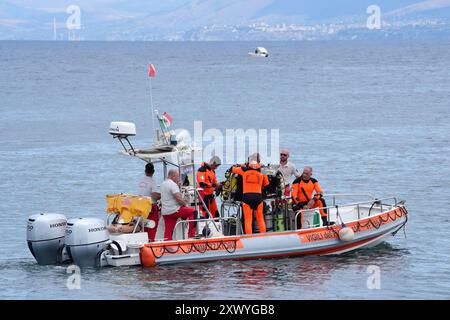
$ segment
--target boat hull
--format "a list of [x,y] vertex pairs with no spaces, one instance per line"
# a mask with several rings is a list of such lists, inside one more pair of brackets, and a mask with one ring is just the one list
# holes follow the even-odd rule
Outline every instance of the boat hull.
[[220,260],[236,260],[285,257],[292,256],[325,255],[341,254],[347,252],[376,245],[384,241],[388,237],[403,227],[407,220],[407,211],[401,206],[367,218],[346,223],[345,225],[353,230],[354,236],[351,241],[344,241],[339,238],[339,231],[343,225],[337,225],[326,227],[280,232],[235,236],[230,236],[206,239],[171,241],[149,243],[141,248],[141,265],[150,266],[180,263],[202,262]]

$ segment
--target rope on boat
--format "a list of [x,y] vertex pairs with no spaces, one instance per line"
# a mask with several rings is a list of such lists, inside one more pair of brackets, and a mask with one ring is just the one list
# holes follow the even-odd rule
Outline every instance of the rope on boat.
[[[385,223],[391,221],[389,220],[394,221],[401,217],[405,216],[406,220],[405,221],[393,234],[394,235],[402,228],[405,226],[408,220],[408,212],[406,208],[402,206],[399,206],[400,213],[398,215],[397,210],[392,211],[394,212],[393,213],[387,212],[386,215],[386,219],[383,219],[382,215],[378,216],[378,223],[375,223],[371,217],[366,224],[361,224],[360,221],[357,221],[356,226],[356,230],[353,231],[358,232],[359,232],[361,228],[364,228],[370,225],[374,228],[378,229]],[[333,227],[327,226],[327,230],[328,229],[332,231],[339,237],[339,233]],[[341,218],[342,226],[341,230],[345,225]],[[337,210],[337,205],[336,208]]]
[[[341,220],[341,229],[345,228],[346,226],[339,213],[338,205],[335,205],[337,217]],[[327,228],[328,229],[334,232],[337,237],[339,238],[339,232],[334,229],[336,228],[330,228],[330,226],[328,223]]]
[[[231,254],[235,252],[237,247],[237,239],[233,239],[231,249],[226,245],[224,240],[221,240],[217,242],[211,243],[208,242],[197,244],[194,242],[186,245],[182,245],[178,242],[175,250],[169,249],[170,247],[174,247],[174,245],[162,245],[162,254],[157,254],[151,245],[150,248],[155,258],[159,259],[167,253],[172,254],[176,254],[181,250],[184,254],[188,254],[192,252],[204,253],[209,250],[210,251],[216,251],[222,248]],[[188,245],[188,249],[184,248]],[[230,242],[230,240],[226,241],[226,242]]]
[[[357,224],[357,227],[356,232],[358,232],[361,228],[365,228],[369,225],[376,229],[379,229],[384,223],[397,220],[397,218],[401,218],[404,214],[407,218],[407,212],[406,208],[402,207],[399,207],[399,208],[401,212],[398,214],[396,209],[393,213],[391,213],[387,212],[386,217],[386,219],[383,219],[382,215],[378,216],[378,224],[377,224],[371,219],[365,224],[361,224],[358,220]],[[404,225],[403,223],[402,226]]]
[[405,239],[406,237],[406,229],[405,227],[408,220],[408,213],[406,208],[404,207],[399,207],[401,211],[405,214],[405,221],[397,230],[392,233],[393,236],[395,236],[397,232],[401,230],[403,227],[404,233]]
[[377,199],[375,199],[375,200],[372,204],[369,210],[368,215],[370,218],[371,212],[372,210],[376,203],[377,204],[382,204],[380,203],[382,202]]

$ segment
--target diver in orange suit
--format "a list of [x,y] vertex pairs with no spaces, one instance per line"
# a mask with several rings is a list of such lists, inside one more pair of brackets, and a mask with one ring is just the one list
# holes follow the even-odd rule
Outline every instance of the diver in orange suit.
[[[294,210],[321,208],[326,207],[326,203],[322,196],[322,190],[319,183],[316,179],[312,178],[312,167],[306,166],[304,169],[301,177],[294,180],[292,187],[292,197],[294,204]],[[328,225],[327,218],[327,209],[320,209],[320,214],[324,225]],[[301,228],[300,218],[301,214],[298,217],[297,226]],[[312,195],[315,190],[315,196]]]
[[245,234],[252,234],[252,228],[253,212],[256,212],[256,219],[261,233],[265,233],[266,229],[263,212],[262,188],[269,185],[268,177],[260,172],[260,164],[256,161],[252,161],[245,167],[237,166],[232,167],[232,173],[238,174],[242,176],[243,184],[243,208],[245,228]]
[[215,198],[215,194],[216,190],[220,190],[220,186],[217,181],[216,176],[215,170],[220,166],[221,162],[220,158],[214,155],[208,163],[203,162],[197,172],[197,187],[203,188],[204,193],[204,197],[203,199],[208,209],[211,213],[213,217],[217,217],[219,214],[217,204]]

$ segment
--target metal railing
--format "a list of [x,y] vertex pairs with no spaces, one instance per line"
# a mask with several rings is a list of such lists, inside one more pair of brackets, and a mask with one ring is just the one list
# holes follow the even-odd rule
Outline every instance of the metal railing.
[[[240,219],[236,217],[217,217],[219,218],[198,219],[191,219],[181,220],[176,223],[174,230],[175,234],[174,238],[176,238],[175,235],[176,237],[177,228],[179,224],[182,224],[182,240],[185,240],[186,228],[185,230],[186,224],[187,224],[191,223],[189,222],[205,222],[207,226],[211,221],[215,226],[215,221],[220,221],[222,226],[222,232],[223,232],[224,225],[223,222],[227,220],[235,220],[236,226],[240,226],[239,227],[241,234],[243,230]],[[238,228],[236,228],[236,233],[237,235]],[[217,229],[218,232],[221,232],[221,231]]]
[[235,209],[236,215],[239,215],[241,210],[241,207],[240,202],[230,201],[222,201],[222,204],[220,210],[220,215],[221,217],[225,217],[225,207],[227,207],[227,211],[228,215],[226,216],[229,216],[229,213],[231,209]]
[[[339,213],[339,208],[352,207],[357,207],[358,221],[361,217],[360,210],[360,205],[371,205],[371,207],[375,207],[375,203],[380,205],[380,213],[384,212],[383,211],[383,201],[389,200],[393,200],[395,204],[388,205],[390,204],[385,204],[385,206],[394,207],[398,205],[402,201],[397,201],[397,197],[387,197],[379,199],[374,198],[370,201],[365,201],[352,203],[341,205],[334,205],[330,206],[313,208],[309,209],[302,209],[297,211],[295,217],[295,229],[297,230],[298,225],[297,224],[297,219],[299,214],[303,212],[310,212],[318,210],[327,210],[327,222],[329,225],[330,219],[330,213],[328,209],[336,209],[336,214],[339,219],[340,217],[341,223],[345,223]],[[369,211],[370,214],[370,208]],[[353,195],[355,194],[350,194]]]
[[[196,196],[197,194],[197,200],[199,199],[201,202],[203,207],[207,213],[210,219],[214,220],[213,216],[209,210],[206,204],[202,198],[198,190],[196,188],[194,189]],[[217,226],[214,221],[212,221],[214,226],[219,233],[219,230]],[[200,208],[196,208],[197,211],[200,215],[199,209]]]
[[[209,210],[206,204],[202,198],[197,188],[190,186],[180,191],[181,192],[184,200],[192,204],[192,202],[189,197],[189,202],[187,199],[186,194],[190,197],[189,192],[193,192],[194,199],[193,200],[196,211],[200,214],[200,209],[199,205],[201,204],[206,212],[207,212],[209,218],[213,218],[212,214]],[[219,231],[217,226],[214,224],[215,227],[217,231]]]
[[331,193],[329,194],[323,194],[323,197],[332,197],[333,201],[333,204],[331,205],[335,206],[336,204],[336,198],[356,197],[367,197],[373,200],[377,199],[371,194],[369,193]]
[[[132,233],[136,233],[137,228],[141,223],[141,227],[140,232],[143,232],[145,227],[145,222],[142,216],[138,216],[137,220],[135,221],[135,225],[133,230]],[[107,220],[106,222],[106,226],[108,226],[112,224],[112,222],[110,222],[110,218],[113,214],[115,217],[113,220],[119,215],[118,213],[114,213],[112,214],[108,214]]]

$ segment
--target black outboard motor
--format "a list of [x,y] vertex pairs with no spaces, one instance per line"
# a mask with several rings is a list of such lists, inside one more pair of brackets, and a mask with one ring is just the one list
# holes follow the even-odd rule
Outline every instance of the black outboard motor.
[[67,221],[66,217],[62,214],[48,213],[42,213],[29,216],[27,228],[27,240],[28,246],[32,254],[35,258],[38,264],[43,265],[56,264],[62,261],[65,232]]

